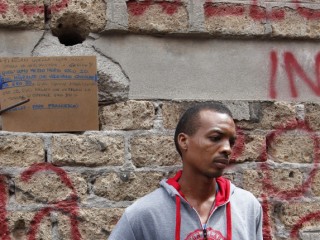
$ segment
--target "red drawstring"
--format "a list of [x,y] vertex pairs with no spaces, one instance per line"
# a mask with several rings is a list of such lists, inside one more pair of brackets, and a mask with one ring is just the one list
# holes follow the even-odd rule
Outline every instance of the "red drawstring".
[[178,195],[174,196],[176,197],[176,223],[175,236],[175,240],[180,240],[180,236],[181,220],[181,214],[180,210],[181,206],[181,200],[179,196]]
[[231,210],[231,206],[229,201],[226,206],[227,214],[226,212],[227,216],[227,240],[232,240],[232,223]]
[[[219,191],[217,195],[216,196],[216,206],[220,206],[225,203],[224,202],[228,200],[230,196],[230,182],[222,178],[217,178],[216,180],[219,185],[223,186],[224,187],[219,187]],[[179,195],[175,195],[176,205],[176,221],[175,236],[175,240],[180,240],[181,222],[181,199]],[[230,202],[227,202],[226,207],[226,217],[227,217],[226,221],[227,227],[226,225],[227,235],[227,240],[232,240],[232,224],[231,207]],[[180,190],[180,186],[178,182],[178,181],[182,174],[182,171],[179,171],[174,177],[167,180],[167,183],[173,186],[179,193],[183,198],[184,196]],[[217,197],[218,195],[219,199]]]

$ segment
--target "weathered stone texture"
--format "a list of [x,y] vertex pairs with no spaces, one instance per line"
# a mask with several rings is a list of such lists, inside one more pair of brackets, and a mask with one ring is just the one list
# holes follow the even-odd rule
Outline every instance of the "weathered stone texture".
[[74,0],[70,0],[61,2],[61,0],[50,0],[51,14],[51,27],[53,34],[59,37],[64,35],[71,38],[80,35],[84,40],[90,32],[98,32],[102,31],[105,27],[106,23],[106,5],[105,1],[101,0],[91,1],[93,0],[84,0],[80,1]]
[[303,174],[300,170],[296,169],[271,169],[267,170],[245,170],[243,176],[243,185],[244,189],[251,191],[257,198],[263,194],[271,197],[277,195],[278,192],[287,191],[294,191],[301,188],[304,179]]
[[269,144],[267,148],[268,157],[272,159],[273,161],[278,162],[302,163],[312,163],[314,159],[315,154],[314,147],[314,140],[307,135],[303,135],[300,133],[291,134],[288,132],[275,137]]
[[281,7],[272,7],[276,11],[283,11],[285,16],[282,20],[277,19],[273,19],[271,22],[272,32],[272,36],[278,37],[299,38],[308,38],[312,39],[319,38],[320,36],[319,18],[315,17],[318,13],[319,10],[302,7],[297,8],[296,4],[291,6]]
[[0,164],[3,168],[4,166],[13,167],[13,166],[20,167],[26,167],[36,163],[44,162],[45,158],[44,141],[39,137],[35,136],[5,135],[0,135]]
[[320,226],[318,223],[317,225],[319,226],[308,226],[301,229],[300,228],[299,235],[302,240],[316,240],[320,239]]
[[44,15],[45,8],[43,0],[38,1],[30,0],[24,0],[20,1],[0,1],[0,26],[8,26],[22,28],[26,28],[31,29],[29,28],[43,29],[45,25],[45,13]]
[[100,116],[101,130],[128,130],[145,129],[149,129],[153,127],[153,121],[155,117],[155,110],[153,105],[151,102],[143,101],[138,101],[130,100],[130,101],[114,104],[101,108]]
[[205,6],[205,23],[207,31],[211,34],[218,35],[231,35],[250,36],[265,35],[265,31],[266,11],[264,7],[260,6],[255,6],[246,4],[224,3],[206,3]]
[[181,160],[174,146],[173,136],[157,136],[154,135],[150,136],[144,136],[134,137],[131,141],[131,152],[132,160],[135,166],[138,167],[166,166],[181,164]]
[[128,15],[128,22],[129,30],[137,32],[159,32],[163,33],[182,32],[186,32],[188,27],[188,13],[186,8],[181,2],[177,1],[164,1],[152,3],[151,1],[143,1],[139,2],[131,1],[127,1]]
[[97,178],[94,187],[94,193],[99,196],[104,197],[110,200],[115,201],[132,201],[140,197],[141,197],[159,187],[159,183],[165,176],[165,174],[156,172],[128,172],[124,173],[111,173],[101,177]]
[[168,129],[175,129],[176,126],[180,118],[180,117],[183,113],[186,110],[196,102],[164,102],[162,107],[163,123],[164,127]]
[[[111,231],[118,221],[123,213],[125,209],[117,208],[110,208],[106,209],[98,208],[92,208],[90,209],[80,209],[79,214],[79,226],[81,237],[81,239],[107,239]],[[59,214],[58,217],[58,228],[60,239],[71,240],[71,228],[69,219],[65,215]]]
[[111,166],[122,165],[124,162],[124,141],[123,137],[117,136],[112,137],[104,136],[96,134],[91,136],[87,135],[78,136],[76,135],[64,135],[54,136],[52,140],[52,163],[59,166],[69,165],[70,166],[86,166],[90,167],[97,166]]
[[[171,102],[167,101],[163,103],[162,108],[163,122],[163,126],[168,129],[175,129],[178,122],[181,116],[188,108],[192,106],[200,103],[204,101],[175,101]],[[229,108],[233,115],[233,118],[239,120],[249,120],[250,118],[250,110],[248,102],[223,101],[222,100],[222,104]]]
[[275,102],[263,108],[262,113],[262,118],[260,123],[262,128],[267,129],[272,129],[286,126],[289,124],[296,123],[296,114],[294,105],[292,103],[280,102]]
[[[49,172],[40,172],[35,175],[28,181],[23,181],[20,176],[15,179],[16,197],[16,201],[21,204],[41,203],[56,202],[70,198],[73,191],[66,184],[62,182],[61,178],[57,175],[53,173]],[[84,178],[83,178],[78,174],[67,174],[72,183],[74,187],[76,193],[79,198],[83,200],[85,198],[87,191],[87,184]]]
[[8,211],[7,220],[7,222],[10,234],[11,239],[21,240],[24,239],[35,239],[50,240],[52,239],[51,235],[52,231],[51,222],[49,217],[45,217],[42,219],[38,229],[35,234],[34,238],[30,238],[30,234],[29,231],[31,227],[35,225],[32,221],[34,218],[37,212],[13,211]]
[[263,172],[260,170],[245,170],[243,174],[243,181],[242,179],[243,184],[243,188],[251,192],[257,197],[262,196],[260,195],[264,192],[263,187]]
[[320,196],[320,173],[318,170],[315,175],[311,178],[311,189],[314,195],[318,197]]
[[239,162],[250,161],[261,161],[261,153],[264,151],[265,147],[265,137],[266,136],[252,133],[254,134],[249,133],[251,134],[244,134],[243,137],[238,136],[238,141],[241,141],[242,137],[244,142],[238,144],[244,144],[243,148],[243,150],[241,146],[239,149],[235,148],[233,149],[234,151],[233,153],[236,158],[235,161],[241,163]]
[[[296,203],[289,202],[291,203],[287,203],[283,204],[281,211],[280,218],[284,224],[288,227],[292,227],[293,225],[297,224],[299,220],[310,214],[312,214],[320,211],[320,204],[316,202],[294,202]],[[319,221],[318,223],[317,218],[313,219],[311,217],[311,220],[306,222],[303,226],[303,227],[312,226],[319,226]]]
[[309,125],[311,129],[315,131],[320,130],[320,105],[317,103],[306,103],[305,106],[305,119]]
[[275,170],[270,170],[271,174],[271,182],[275,189],[281,191],[293,191],[301,188],[304,179],[303,174],[299,169],[273,169]]

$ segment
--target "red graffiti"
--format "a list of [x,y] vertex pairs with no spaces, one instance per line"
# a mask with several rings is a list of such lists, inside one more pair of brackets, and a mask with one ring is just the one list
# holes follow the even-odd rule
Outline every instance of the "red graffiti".
[[37,14],[43,14],[44,12],[44,5],[39,5],[37,6],[25,4],[20,4],[18,7],[19,11],[28,16],[31,16]]
[[41,164],[36,164],[31,166],[25,171],[21,174],[21,179],[26,182],[28,182],[32,177],[35,173],[42,171],[52,171],[56,173],[60,178],[63,183],[69,188],[73,191],[73,194],[76,194],[75,190],[72,183],[67,174],[63,169],[56,167],[50,164],[44,163],[39,163]]
[[0,2],[0,14],[3,14],[7,12],[8,10],[8,4],[3,0],[1,1]]
[[266,240],[272,240],[271,229],[271,227],[269,217],[269,203],[265,194],[262,194],[261,199],[262,197],[262,202],[263,216],[263,239]]
[[78,207],[77,200],[78,198],[74,187],[66,172],[60,168],[54,166],[50,164],[43,163],[33,165],[28,169],[21,174],[21,179],[26,182],[27,182],[32,178],[35,173],[42,171],[52,171],[56,173],[60,178],[60,179],[66,186],[72,190],[71,196],[65,200],[60,201],[56,202],[52,202],[52,206],[44,208],[37,213],[34,217],[32,221],[32,225],[28,233],[28,240],[36,240],[36,233],[38,232],[39,226],[44,217],[48,216],[51,212],[56,211],[63,212],[61,213],[67,214],[70,220],[71,232],[71,236],[73,240],[80,240],[81,236],[79,231],[77,217],[78,219]]
[[48,10],[49,12],[53,13],[58,12],[68,7],[69,1],[70,0],[60,0],[62,1],[50,6]]
[[238,158],[243,154],[245,147],[245,136],[243,132],[239,127],[237,130],[237,138],[235,144],[232,149],[232,153],[230,157],[230,163],[235,163],[237,158]]
[[[71,195],[64,200],[58,201],[53,201],[48,203],[49,206],[43,208],[36,213],[31,222],[29,231],[27,235],[29,240],[36,240],[36,236],[39,231],[40,224],[44,218],[48,216],[52,212],[60,212],[68,216],[70,221],[71,233],[71,239],[76,240],[80,240],[81,236],[78,225],[78,213],[79,209],[77,201],[78,197],[75,189],[70,179],[67,174],[63,169],[59,168],[47,163],[42,163],[33,165],[26,170],[21,174],[21,181],[27,182],[34,177],[35,174],[42,171],[51,171],[57,174],[62,182],[72,191]],[[10,240],[10,237],[7,222],[3,220],[7,218],[7,212],[6,208],[7,198],[7,190],[4,176],[0,176],[0,217],[1,221],[0,228],[0,240]]]
[[[291,190],[281,190],[276,187],[272,182],[271,169],[270,171],[269,165],[265,162],[261,164],[261,168],[263,172],[263,191],[266,195],[262,195],[264,211],[264,215],[268,216],[266,220],[264,219],[265,226],[264,227],[264,234],[267,238],[271,239],[271,234],[270,218],[268,212],[268,206],[269,204],[266,196],[283,200],[287,201],[293,198],[299,197],[304,195],[310,187],[313,180],[318,170],[320,149],[320,141],[319,137],[313,129],[309,125],[306,121],[293,121],[288,123],[284,126],[277,128],[267,135],[266,140],[266,147],[264,147],[262,151],[266,151],[268,146],[269,146],[274,142],[276,138],[288,132],[288,131],[297,130],[305,132],[313,142],[313,167],[308,176],[301,186]],[[309,215],[301,217],[297,224],[292,228],[291,233],[291,239],[295,239],[297,236],[298,229],[300,229],[303,224],[307,222],[311,219],[320,219],[320,213],[314,213]]]
[[300,219],[293,227],[290,234],[290,238],[293,239],[297,239],[298,237],[299,230],[302,228],[303,224],[312,220],[315,220],[320,221],[320,211],[318,211],[308,214]]
[[[272,240],[271,219],[269,213],[269,204],[270,206],[269,198],[287,201],[294,198],[301,197],[310,189],[313,180],[319,168],[320,156],[320,138],[314,130],[309,125],[307,121],[302,121],[294,120],[294,121],[283,124],[273,130],[267,135],[265,144],[261,149],[259,156],[259,161],[261,161],[260,168],[262,170],[263,176],[261,180],[263,188],[263,193],[260,197],[262,200],[262,206],[264,214],[263,221],[263,230],[264,240]],[[301,185],[290,190],[282,190],[273,184],[271,170],[267,161],[267,149],[282,135],[295,130],[299,130],[299,132],[304,132],[313,142],[313,166],[306,179]],[[307,222],[311,220],[320,220],[320,211],[318,212],[312,213],[305,216],[302,216],[292,229],[290,234],[291,238],[289,239],[296,239],[298,236],[298,230]],[[232,153],[232,157],[238,157],[244,153],[245,147],[232,149],[236,153]],[[237,142],[239,140],[238,146],[241,146],[245,144],[245,138],[242,136],[237,138]],[[238,134],[243,135],[243,131],[239,131]]]
[[[245,5],[236,4],[232,4],[215,3],[212,1],[207,1],[204,5],[205,17],[220,16],[241,16],[246,14]],[[253,20],[257,21],[261,21],[270,20],[280,21],[285,19],[285,12],[283,9],[279,9],[275,8],[271,9],[271,12],[267,12],[266,9],[258,5],[257,0],[253,0],[249,6],[249,11],[248,16],[250,16]],[[295,3],[295,10],[299,15],[308,20],[320,20],[320,10],[311,9],[303,7],[301,7],[300,2],[296,0]]]
[[212,4],[205,6],[205,15],[206,17],[219,16],[231,16],[229,15],[236,16],[240,16],[244,14],[245,10],[244,6],[240,5],[233,6],[215,5],[210,5]]
[[152,3],[154,2],[151,0],[147,0],[142,2],[138,2],[133,0],[131,0],[127,2],[127,6],[129,13],[130,13],[135,16],[139,16],[144,14],[151,6],[152,5],[158,5],[162,7],[162,11],[169,15],[173,15],[174,14],[178,11],[179,6],[182,6],[182,4],[181,0],[177,0],[172,2],[168,2],[164,1]]
[[[290,52],[284,52],[283,55],[284,68],[289,82],[290,92],[293,98],[298,98],[298,93],[295,82],[295,75],[301,79],[314,93],[316,96],[320,96],[320,51],[315,57],[315,73],[316,79],[315,81],[310,78],[296,59],[294,55]],[[278,57],[276,52],[272,51],[270,54],[270,63],[271,69],[269,89],[269,93],[270,97],[274,99],[277,98],[276,83],[277,79],[278,63]]]
[[248,13],[246,13],[246,6],[242,4],[228,4],[216,3],[208,2],[204,4],[204,8],[205,14],[206,17],[219,16],[241,16],[246,15],[250,16],[253,20],[260,21],[264,21],[268,19],[273,20],[283,20],[285,16],[285,12],[283,10],[279,9],[272,9],[271,13],[267,13],[265,9],[257,5],[257,0],[252,0],[252,4],[250,4],[248,9]]
[[[285,200],[296,197],[302,196],[307,190],[309,188],[318,168],[319,163],[320,143],[319,137],[317,135],[310,127],[308,123],[304,121],[294,121],[290,122],[284,126],[277,129],[268,134],[266,138],[266,145],[269,146],[276,140],[276,138],[290,131],[295,130],[299,130],[306,133],[313,142],[313,168],[310,173],[306,181],[299,187],[295,189],[291,190],[281,190],[274,186],[271,180],[272,179],[269,167],[266,162],[262,163],[261,168],[264,173],[264,177],[263,182],[264,191],[267,191],[269,195]],[[263,149],[266,151],[266,148]]]
[[303,7],[301,7],[300,2],[299,0],[294,0],[293,2],[295,3],[297,11],[300,15],[309,20],[319,20],[320,18],[320,10],[310,9]]
[[0,217],[1,221],[0,228],[0,239],[3,240],[10,240],[8,226],[6,221],[2,221],[5,219],[7,219],[6,202],[7,204],[7,190],[5,182],[5,176],[1,176],[0,174]]
[[[45,12],[45,5],[35,4],[22,3],[17,5],[19,12],[27,16],[32,16],[36,14],[44,14]],[[61,1],[55,4],[52,4],[48,9],[49,12],[58,12],[62,10],[67,7],[68,7],[69,0],[61,0]],[[0,14],[6,14],[9,10],[9,6],[7,2],[7,0],[0,0]]]

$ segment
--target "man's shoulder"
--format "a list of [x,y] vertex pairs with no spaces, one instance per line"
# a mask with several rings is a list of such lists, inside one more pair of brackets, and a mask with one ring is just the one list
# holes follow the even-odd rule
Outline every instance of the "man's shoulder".
[[232,184],[234,188],[232,192],[231,198],[236,199],[234,200],[240,201],[246,203],[250,203],[250,204],[254,203],[255,204],[260,205],[260,204],[257,198],[249,191],[239,187],[237,187]]
[[153,210],[158,210],[162,208],[163,207],[168,206],[171,201],[174,202],[173,198],[162,188],[160,187],[152,192],[138,199],[131,205],[126,209],[126,213],[127,215],[136,214],[142,214],[145,212],[149,212]]

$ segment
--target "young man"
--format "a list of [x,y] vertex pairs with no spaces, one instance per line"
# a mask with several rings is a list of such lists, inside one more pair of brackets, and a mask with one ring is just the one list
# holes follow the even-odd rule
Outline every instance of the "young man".
[[202,103],[188,109],[181,118],[177,126],[174,138],[177,150],[181,156],[183,167],[173,178],[161,181],[161,187],[153,192],[138,200],[132,205],[128,207],[109,238],[109,240],[192,240],[198,239],[217,240],[262,240],[262,210],[258,201],[251,193],[236,187],[228,180],[221,177],[223,171],[228,165],[232,147],[236,138],[236,128],[230,110],[221,104],[213,103]]

